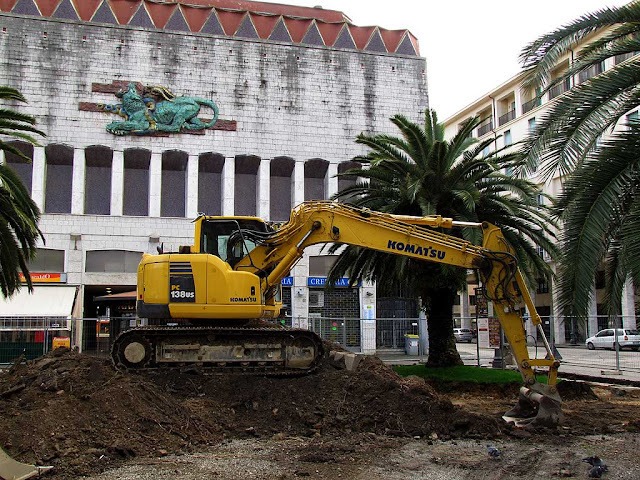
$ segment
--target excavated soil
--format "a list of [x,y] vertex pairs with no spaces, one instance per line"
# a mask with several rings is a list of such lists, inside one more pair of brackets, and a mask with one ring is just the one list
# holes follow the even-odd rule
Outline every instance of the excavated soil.
[[[376,358],[366,358],[355,373],[337,369],[326,361],[316,374],[299,377],[273,377],[230,375],[206,375],[166,371],[142,374],[116,372],[109,362],[68,351],[59,351],[0,375],[0,445],[8,454],[23,462],[55,466],[49,478],[68,479],[103,471],[128,461],[205,451],[233,442],[278,442],[307,438],[303,461],[323,464],[341,456],[352,457],[360,451],[374,452],[409,439],[421,438],[430,441],[474,441],[481,445],[491,439],[529,437],[533,435],[538,439],[618,432],[637,432],[640,428],[640,398],[634,393],[605,391],[593,393],[590,389],[574,382],[564,382],[563,392],[568,427],[532,433],[512,429],[499,418],[517,399],[517,385],[490,388],[460,384],[455,385],[429,384],[418,378],[401,378]],[[323,448],[308,448],[313,444],[320,444]]]

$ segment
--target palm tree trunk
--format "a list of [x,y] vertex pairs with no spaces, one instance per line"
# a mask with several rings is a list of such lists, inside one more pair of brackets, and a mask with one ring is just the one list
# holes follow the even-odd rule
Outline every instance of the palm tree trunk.
[[429,351],[427,366],[438,367],[464,365],[456,348],[456,343],[453,334],[453,306],[458,293],[455,289],[447,288],[436,288],[434,289],[429,289],[427,297],[431,299],[428,315]]

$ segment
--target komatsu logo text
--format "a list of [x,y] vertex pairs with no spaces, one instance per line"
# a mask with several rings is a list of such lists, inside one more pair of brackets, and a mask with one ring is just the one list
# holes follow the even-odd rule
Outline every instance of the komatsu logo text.
[[440,260],[444,259],[446,255],[446,251],[441,251],[429,246],[425,248],[408,243],[398,242],[389,240],[386,248],[398,251],[402,251],[425,257],[426,258],[436,258]]
[[257,302],[257,301],[256,297],[231,297],[230,300],[230,302],[243,302],[247,303],[252,302]]

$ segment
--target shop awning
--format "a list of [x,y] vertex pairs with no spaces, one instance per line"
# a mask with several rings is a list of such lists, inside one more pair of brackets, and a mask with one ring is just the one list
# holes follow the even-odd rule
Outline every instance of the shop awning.
[[25,286],[10,299],[0,299],[0,317],[51,317],[66,318],[71,317],[78,287],[65,285],[63,286],[50,286],[36,285],[31,294]]

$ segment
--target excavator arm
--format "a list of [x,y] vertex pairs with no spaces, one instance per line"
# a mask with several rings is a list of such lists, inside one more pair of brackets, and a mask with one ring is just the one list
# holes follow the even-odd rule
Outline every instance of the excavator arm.
[[[293,210],[290,220],[281,228],[262,239],[251,238],[260,244],[237,263],[236,269],[263,273],[262,284],[268,300],[274,289],[302,256],[305,249],[311,245],[322,243],[338,243],[362,247],[423,260],[477,270],[485,286],[488,298],[494,303],[494,311],[501,324],[524,382],[519,404],[506,415],[510,417],[530,417],[532,404],[540,406],[535,423],[558,424],[562,415],[559,406],[561,400],[556,387],[559,364],[555,357],[543,331],[541,322],[517,263],[513,248],[508,244],[499,228],[488,223],[459,222],[438,216],[428,217],[415,217],[386,214],[356,208],[333,202],[306,202]],[[520,311],[525,306],[546,348],[546,358],[529,358],[524,321]],[[473,227],[483,229],[483,246],[477,246],[465,240],[432,229],[432,228]],[[547,384],[538,382],[534,373],[535,368],[545,368],[548,373]]]

